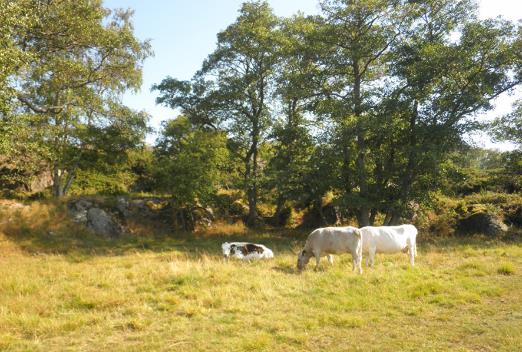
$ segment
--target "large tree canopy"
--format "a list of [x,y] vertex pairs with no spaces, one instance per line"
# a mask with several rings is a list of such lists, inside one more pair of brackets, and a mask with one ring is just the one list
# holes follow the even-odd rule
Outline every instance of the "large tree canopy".
[[236,21],[218,35],[218,42],[216,50],[208,56],[199,71],[191,82],[183,82],[168,78],[154,88],[160,91],[159,103],[164,103],[172,107],[180,107],[193,123],[226,130],[237,146],[235,151],[243,161],[244,188],[247,195],[249,209],[248,222],[255,223],[257,219],[257,206],[259,179],[259,149],[271,124],[270,102],[274,85],[273,76],[278,57],[278,42],[277,38],[279,21],[266,2],[250,2],[243,4]]
[[[411,204],[427,200],[430,191],[437,188],[444,161],[451,152],[465,143],[464,134],[480,127],[475,114],[491,109],[491,101],[520,84],[520,40],[515,24],[499,19],[478,21],[476,3],[471,0],[424,0],[420,1],[382,0],[324,0],[320,2],[321,15],[313,17],[296,16],[286,19],[276,19],[266,2],[248,2],[243,5],[236,21],[218,36],[218,47],[204,62],[200,71],[188,82],[168,78],[155,87],[160,93],[158,102],[181,110],[196,126],[226,131],[233,143],[228,143],[231,150],[240,154],[244,162],[244,185],[249,205],[251,222],[255,219],[259,178],[272,193],[279,210],[286,201],[318,203],[327,192],[333,193],[335,203],[356,216],[360,225],[372,224],[380,212],[386,223],[394,223],[407,213]],[[262,144],[270,147],[265,160],[259,160],[259,148]],[[509,115],[509,126],[513,126],[513,115]],[[505,133],[514,129],[504,128]]]
[[[4,113],[3,123],[10,119],[10,126],[16,126],[19,121],[8,117],[14,113],[18,116],[24,115],[29,122],[22,127],[26,130],[31,129],[40,136],[40,142],[46,149],[46,161],[53,169],[53,192],[56,197],[66,193],[74,177],[76,170],[103,155],[119,156],[124,155],[121,151],[131,146],[135,146],[143,140],[146,124],[147,114],[132,111],[121,104],[120,95],[127,90],[140,88],[141,82],[141,63],[151,52],[148,42],[140,42],[134,36],[131,22],[132,10],[110,11],[102,6],[102,1],[76,0],[49,1],[29,0],[23,2],[23,13],[32,14],[22,25],[18,25],[24,18],[8,27],[16,33],[8,38],[14,54],[19,54],[23,57],[9,77],[9,92],[18,104],[13,110]],[[6,7],[16,14],[17,3],[8,1]]]

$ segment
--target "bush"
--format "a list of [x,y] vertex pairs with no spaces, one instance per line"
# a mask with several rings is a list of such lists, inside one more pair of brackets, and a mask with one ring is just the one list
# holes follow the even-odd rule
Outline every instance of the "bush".
[[242,219],[248,212],[248,207],[244,203],[242,199],[242,192],[236,191],[220,190],[216,195],[212,197],[211,202],[218,218],[229,218],[233,220]]
[[[488,191],[475,193],[459,199],[453,198],[439,194],[434,195],[434,201],[429,210],[424,210],[428,216],[423,225],[432,233],[445,236],[454,234],[457,229],[462,233],[481,232],[487,231],[490,234],[503,232],[505,228],[504,221],[509,225],[522,226],[522,196],[515,194],[500,193]],[[487,222],[489,224],[497,224],[503,231],[489,231],[492,227],[488,225],[483,225]]]

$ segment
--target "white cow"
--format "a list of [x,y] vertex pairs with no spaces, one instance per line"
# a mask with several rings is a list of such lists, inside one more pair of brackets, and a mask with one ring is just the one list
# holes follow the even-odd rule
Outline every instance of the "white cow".
[[349,227],[333,227],[319,228],[313,231],[308,237],[303,250],[299,253],[298,257],[297,266],[298,270],[302,270],[308,263],[311,257],[314,256],[316,260],[316,269],[319,265],[320,257],[326,255],[328,256],[328,261],[333,265],[333,258],[332,254],[351,253],[352,255],[353,271],[357,268],[359,273],[362,273],[361,260],[362,262],[362,243],[361,232],[358,228],[347,226]]
[[272,250],[261,244],[258,244],[246,242],[226,242],[222,244],[222,251],[225,258],[233,257],[238,259],[250,261],[251,260],[265,259],[269,259],[274,257]]
[[361,228],[363,243],[363,249],[364,253],[368,254],[367,265],[372,266],[374,263],[375,253],[395,253],[400,251],[409,253],[409,257],[411,266],[414,266],[414,259],[416,255],[416,238],[418,231],[414,225],[406,224],[407,225],[393,226],[383,226],[377,227],[369,226]]

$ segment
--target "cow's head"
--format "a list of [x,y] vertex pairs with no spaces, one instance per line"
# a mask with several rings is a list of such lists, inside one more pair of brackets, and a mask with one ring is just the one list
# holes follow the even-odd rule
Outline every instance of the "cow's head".
[[222,249],[223,255],[226,259],[227,258],[231,255],[231,244],[227,242],[226,242],[222,244]]
[[298,254],[297,265],[297,269],[300,271],[307,265],[312,255],[311,251],[303,250]]

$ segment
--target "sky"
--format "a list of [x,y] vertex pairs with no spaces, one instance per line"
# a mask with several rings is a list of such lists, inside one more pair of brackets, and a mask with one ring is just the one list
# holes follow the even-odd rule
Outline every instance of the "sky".
[[[163,121],[177,116],[175,111],[155,104],[157,92],[150,92],[150,87],[168,76],[183,80],[189,80],[199,68],[204,59],[215,49],[218,32],[223,30],[236,19],[241,4],[245,0],[104,0],[104,6],[108,8],[130,8],[135,10],[133,19],[136,36],[141,40],[150,39],[155,55],[145,61],[143,69],[143,83],[140,91],[136,93],[126,93],[122,101],[131,108],[148,112],[151,116],[150,125],[157,130]],[[517,21],[522,18],[522,0],[479,0],[479,17],[484,18],[502,16],[507,19]],[[300,11],[306,14],[319,13],[318,0],[268,0],[277,16],[290,16]],[[512,102],[518,97],[522,97],[522,92],[520,89],[516,94],[500,96],[495,102],[495,110],[487,113],[481,118],[488,119],[510,112]],[[494,144],[484,135],[477,135],[472,138],[478,145],[489,148],[512,149],[512,145],[504,143]],[[153,144],[156,137],[151,133],[147,138],[148,144]]]

